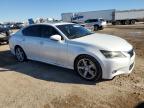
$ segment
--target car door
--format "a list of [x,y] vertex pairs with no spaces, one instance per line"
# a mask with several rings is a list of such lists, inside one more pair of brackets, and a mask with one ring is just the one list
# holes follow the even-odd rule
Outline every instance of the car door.
[[22,31],[24,36],[23,35],[22,41],[21,43],[24,50],[29,59],[38,60],[39,60],[39,59],[41,56],[41,52],[39,50],[41,47],[39,43],[40,43],[41,33],[40,29],[40,25],[32,25],[34,26],[30,26],[26,28]]
[[61,41],[55,41],[50,39],[51,36],[54,35],[61,35],[54,27],[45,25],[42,25],[41,28],[41,37],[42,35],[41,44],[42,42],[40,52],[41,50],[42,54],[41,53],[43,61],[54,64],[60,65],[64,65],[66,64],[67,54],[67,44],[63,38],[63,36]]
[[90,22],[90,20],[86,20],[85,23],[85,27],[88,28],[89,28]]
[[87,20],[86,23],[86,28],[88,29],[92,29],[93,25],[93,20],[91,19],[89,20]]

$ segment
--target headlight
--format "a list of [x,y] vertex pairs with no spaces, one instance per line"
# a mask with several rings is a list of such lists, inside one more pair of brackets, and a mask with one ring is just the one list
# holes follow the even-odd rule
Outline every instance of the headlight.
[[120,58],[124,58],[125,56],[122,52],[118,51],[109,51],[101,50],[101,53],[107,58],[116,58],[116,57]]

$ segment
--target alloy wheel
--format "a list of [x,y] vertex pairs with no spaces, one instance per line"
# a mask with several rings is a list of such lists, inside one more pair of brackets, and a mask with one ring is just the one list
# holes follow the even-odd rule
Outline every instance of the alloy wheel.
[[78,73],[84,78],[89,80],[94,79],[97,75],[97,69],[94,62],[89,59],[85,58],[84,58],[80,60],[79,59],[77,66]]
[[16,47],[15,54],[18,61],[23,62],[25,60],[25,56],[24,51],[20,48],[18,47],[17,49]]

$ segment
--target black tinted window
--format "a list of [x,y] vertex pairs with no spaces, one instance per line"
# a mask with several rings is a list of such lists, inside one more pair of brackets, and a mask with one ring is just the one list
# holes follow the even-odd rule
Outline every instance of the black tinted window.
[[50,26],[43,25],[42,27],[41,25],[41,36],[47,38],[48,38],[53,35],[59,35],[58,31],[54,28]]
[[86,20],[85,23],[90,23],[90,20]]
[[36,25],[37,26],[31,26],[27,28],[26,28],[22,31],[23,33],[23,35],[28,36],[40,37],[41,35],[40,26]]
[[92,19],[91,22],[98,22],[98,20],[96,19]]
[[96,19],[89,19],[91,20],[86,20],[85,23],[89,23],[98,22],[98,20]]

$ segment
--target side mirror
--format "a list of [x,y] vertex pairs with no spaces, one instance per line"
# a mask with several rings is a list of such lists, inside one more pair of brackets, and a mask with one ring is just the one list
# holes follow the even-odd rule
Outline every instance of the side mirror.
[[52,40],[57,41],[61,41],[62,39],[60,35],[53,35],[49,38]]

